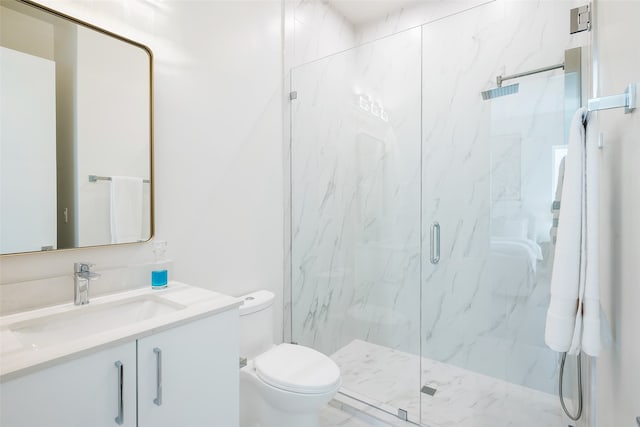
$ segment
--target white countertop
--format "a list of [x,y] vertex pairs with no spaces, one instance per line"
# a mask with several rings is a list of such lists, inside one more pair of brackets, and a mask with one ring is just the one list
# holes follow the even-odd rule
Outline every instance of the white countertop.
[[[74,302],[0,317],[0,382],[4,382],[32,372],[112,346],[144,337],[201,318],[236,308],[242,304],[242,300],[219,293],[173,281],[163,290],[153,290],[149,287],[100,297],[91,299],[89,304],[75,307]],[[42,346],[27,346],[16,337],[11,327],[18,323],[29,322],[42,317],[89,309],[94,310],[103,306],[134,298],[143,298],[148,295],[157,300],[180,306],[181,308],[157,317],[134,322],[130,324],[79,338]]]

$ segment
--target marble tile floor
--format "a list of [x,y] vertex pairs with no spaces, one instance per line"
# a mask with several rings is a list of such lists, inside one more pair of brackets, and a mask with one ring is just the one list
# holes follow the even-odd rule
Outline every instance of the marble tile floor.
[[329,404],[321,410],[320,414],[319,427],[370,427],[370,424],[353,415],[343,411]]
[[[428,359],[422,357],[422,377],[427,385],[437,390],[433,396],[417,392],[420,388],[420,357],[360,340],[354,340],[331,356],[340,367],[343,380],[342,392],[358,400],[363,400],[373,404],[390,413],[396,413],[399,407],[408,412],[410,421],[419,423],[422,415],[422,425],[432,427],[563,427],[561,412],[556,396],[447,364]],[[361,427],[362,419],[348,418],[349,413],[341,414],[333,412],[338,420],[326,426],[345,426]],[[359,409],[365,414],[384,413],[363,404]],[[346,397],[339,394],[334,402]],[[402,422],[406,427],[413,424]],[[396,424],[387,422],[383,426]],[[423,408],[420,413],[420,400]],[[396,416],[389,419],[399,420]]]

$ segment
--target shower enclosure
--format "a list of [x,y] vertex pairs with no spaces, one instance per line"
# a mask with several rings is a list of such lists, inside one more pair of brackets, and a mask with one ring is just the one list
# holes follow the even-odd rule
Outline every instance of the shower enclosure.
[[[342,369],[342,395],[417,424],[433,426],[563,426],[557,398],[558,356],[544,345],[544,328],[554,247],[554,205],[571,116],[581,106],[581,55],[588,55],[588,35],[569,35],[568,11],[574,2],[510,2],[494,1],[292,69],[290,86],[295,93],[291,105],[291,339],[330,355]],[[483,97],[482,92],[495,87],[496,76],[552,68],[517,79],[518,86]]]

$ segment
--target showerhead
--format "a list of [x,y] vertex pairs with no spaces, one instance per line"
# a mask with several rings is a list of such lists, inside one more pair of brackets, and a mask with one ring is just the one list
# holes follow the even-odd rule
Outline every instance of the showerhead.
[[519,83],[517,83],[510,85],[496,88],[487,90],[482,92],[481,93],[483,100],[488,100],[502,96],[514,94],[518,92],[519,88]]

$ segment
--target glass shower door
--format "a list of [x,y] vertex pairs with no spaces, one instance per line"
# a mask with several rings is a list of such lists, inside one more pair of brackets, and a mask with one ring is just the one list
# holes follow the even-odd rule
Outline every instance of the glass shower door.
[[[431,426],[554,427],[565,426],[556,394],[558,381],[558,355],[543,343],[553,257],[554,205],[560,165],[565,154],[568,121],[580,105],[579,82],[568,70],[563,47],[553,45],[543,50],[528,39],[513,41],[508,35],[512,23],[528,19],[532,10],[549,17],[564,12],[561,2],[542,5],[524,2],[508,8],[495,2],[423,27],[423,55],[439,65],[423,68],[423,215],[422,368],[421,423]],[[518,71],[529,71],[565,61],[565,67],[504,82],[519,86],[493,92],[500,95],[483,99],[482,92],[495,86],[495,77],[505,69],[495,64],[506,64],[510,72],[523,54],[536,57]],[[464,58],[452,56],[452,52],[468,52]],[[566,371],[576,372],[571,362]]]
[[419,422],[420,360],[420,281],[421,91],[421,29],[416,28],[292,69],[291,86],[298,96],[292,102],[292,147],[291,151],[292,213],[292,340],[320,351],[333,358],[340,367],[343,381],[341,393],[398,416]]

